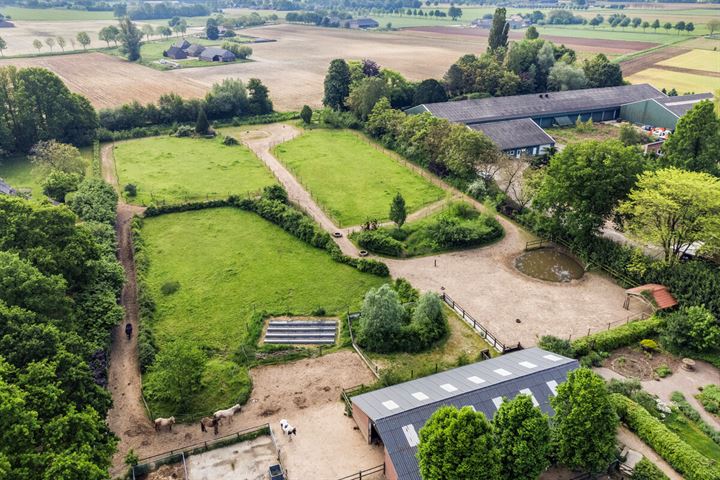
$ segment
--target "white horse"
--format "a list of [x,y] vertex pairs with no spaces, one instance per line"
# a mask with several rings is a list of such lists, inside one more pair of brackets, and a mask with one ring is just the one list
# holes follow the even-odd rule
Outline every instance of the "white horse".
[[241,405],[237,404],[225,410],[220,410],[214,413],[213,416],[215,418],[219,421],[227,418],[232,424],[233,417],[237,412],[241,412]]
[[280,423],[281,428],[286,435],[288,435],[290,442],[292,439],[292,435],[297,435],[296,428],[289,424],[289,423],[286,419],[282,419],[281,418]]
[[162,427],[168,427],[170,432],[171,430],[172,432],[172,425],[176,422],[174,416],[167,418],[158,418],[154,420],[154,426],[156,431],[160,431]]

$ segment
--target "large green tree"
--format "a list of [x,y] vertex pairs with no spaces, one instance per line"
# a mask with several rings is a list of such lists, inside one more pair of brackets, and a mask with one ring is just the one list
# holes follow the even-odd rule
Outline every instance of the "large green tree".
[[500,471],[499,453],[493,437],[493,428],[482,412],[476,412],[470,407],[457,408],[448,406],[443,406],[433,413],[424,426],[420,429],[417,455],[421,477],[425,480],[478,480],[497,480],[501,478]]
[[362,120],[366,120],[376,103],[382,98],[388,96],[388,88],[384,79],[380,77],[368,77],[363,79],[357,84],[353,86],[347,100],[347,105],[356,116]]
[[394,197],[390,207],[389,218],[395,223],[398,228],[401,228],[405,222],[407,215],[406,204],[404,199],[400,193],[398,192],[395,197]]
[[662,165],[675,167],[687,170],[712,173],[716,175],[720,173],[720,119],[715,111],[713,103],[709,100],[705,100],[698,103],[689,111],[679,119],[675,130],[663,145],[660,160]]
[[487,49],[488,53],[497,53],[499,49],[506,49],[508,45],[509,24],[506,19],[506,8],[497,8],[494,13],[492,25],[489,33]]
[[331,61],[327,74],[324,81],[324,93],[323,104],[328,107],[335,110],[343,110],[345,107],[345,101],[350,92],[351,75],[348,65],[343,59],[336,59]]
[[538,407],[533,406],[531,397],[524,395],[518,395],[512,400],[503,402],[494,417],[495,441],[500,453],[500,462],[503,478],[507,480],[526,479],[536,479],[549,465],[550,442],[551,434],[547,415],[543,414]]
[[40,170],[45,176],[54,171],[80,176],[84,176],[87,166],[78,149],[72,145],[64,144],[53,140],[39,142],[32,148],[30,159],[34,167]]
[[145,389],[149,396],[168,405],[171,409],[180,413],[185,411],[193,394],[201,388],[201,381],[206,363],[206,356],[198,346],[182,340],[175,340],[164,345],[155,358],[155,362],[149,371]]
[[590,59],[586,59],[583,63],[583,70],[587,79],[587,87],[592,88],[607,87],[623,85],[623,75],[619,64],[610,62],[606,56],[601,53]]
[[378,288],[368,291],[363,302],[358,332],[358,342],[369,350],[382,353],[396,350],[402,334],[401,330],[406,314],[400,302],[398,293],[385,283]]
[[550,161],[535,200],[536,207],[548,213],[561,225],[575,235],[591,235],[604,223],[606,217],[610,215],[620,200],[624,199],[634,185],[638,176],[644,169],[644,158],[634,147],[627,147],[616,141],[601,142],[593,141],[568,145],[563,151],[553,156]]
[[626,226],[629,231],[644,240],[663,247],[665,261],[676,262],[691,244],[698,241],[705,242],[704,248],[712,250],[716,249],[720,243],[720,180],[710,174],[699,172],[690,172],[673,168],[644,173],[639,179],[635,188],[630,193],[627,201],[623,202],[618,211],[627,215]]
[[557,395],[550,400],[555,413],[553,420],[553,432],[555,451],[559,463],[570,468],[595,473],[604,472],[615,457],[616,441],[616,432],[619,421],[613,406],[604,380],[590,369],[580,368],[569,373],[567,380],[558,386]]
[[662,343],[664,347],[680,354],[697,353],[717,348],[720,343],[720,325],[714,315],[709,310],[702,306],[684,307],[668,315],[662,333]]
[[476,178],[479,164],[496,163],[499,153],[496,146],[483,132],[472,130],[461,124],[451,124],[449,134],[446,138],[441,158],[450,173],[459,178],[471,180]]
[[141,57],[140,49],[143,34],[136,24],[127,17],[119,21],[119,32],[117,37],[121,43],[120,50],[122,54],[126,55],[128,60],[132,62],[139,60]]

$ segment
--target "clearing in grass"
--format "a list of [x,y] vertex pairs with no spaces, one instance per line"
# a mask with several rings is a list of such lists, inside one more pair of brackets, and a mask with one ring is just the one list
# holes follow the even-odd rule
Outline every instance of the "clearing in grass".
[[707,71],[716,73],[720,72],[720,52],[708,50],[695,49],[691,51],[671,58],[660,62],[656,65],[684,68]]
[[246,195],[276,182],[267,168],[244,145],[224,146],[219,139],[179,138],[167,136],[119,142],[114,151],[118,180],[121,188],[128,184],[137,185],[137,197],[127,199],[133,204],[146,205],[153,203],[178,203],[210,199],[225,198],[231,194]]
[[[248,399],[251,386],[244,363],[252,360],[260,313],[275,314],[309,315],[321,308],[329,315],[337,315],[358,308],[366,291],[381,284],[383,279],[333,261],[327,252],[312,247],[252,213],[228,207],[165,215],[144,220],[142,236],[149,261],[147,285],[158,306],[152,324],[159,349],[174,339],[186,340],[208,353],[209,360],[207,364],[201,390],[190,401],[189,412],[176,412],[154,401],[151,410],[161,416],[195,413],[204,414]],[[174,293],[162,294],[162,286],[177,281],[180,287]]]
[[634,84],[648,83],[658,89],[666,88],[667,90],[676,89],[679,94],[690,93],[688,92],[698,93],[713,92],[720,87],[720,77],[714,77],[681,72],[677,72],[655,68],[650,68],[629,76],[626,80]]
[[390,205],[394,196],[399,193],[404,197],[408,214],[445,197],[443,191],[418,174],[407,168],[368,141],[350,131],[317,129],[307,131],[299,137],[276,147],[273,151],[279,160],[284,163],[334,221],[340,226],[358,225],[370,219],[384,220],[388,218]]

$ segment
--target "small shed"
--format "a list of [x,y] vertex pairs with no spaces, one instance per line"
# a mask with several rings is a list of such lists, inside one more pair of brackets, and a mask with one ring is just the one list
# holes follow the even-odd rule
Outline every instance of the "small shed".
[[377,28],[379,27],[379,23],[373,19],[369,18],[363,18],[361,19],[350,20],[346,22],[347,28],[356,29],[366,29]]
[[175,46],[172,46],[167,50],[163,52],[163,56],[166,57],[178,60],[181,59],[186,59],[188,56],[187,52]]
[[192,45],[185,39],[179,39],[173,46],[179,48],[177,49],[185,50]]
[[678,301],[672,296],[667,287],[659,284],[647,284],[626,290],[626,299],[624,305],[625,310],[629,308],[629,302],[632,297],[637,298],[647,303],[652,307],[654,311],[668,309],[678,305]]
[[205,46],[198,44],[191,44],[186,50],[187,55],[191,57],[199,57],[201,53],[205,50]]
[[232,62],[236,60],[236,58],[234,54],[228,50],[216,47],[207,47],[200,53],[199,58],[200,60],[212,62]]

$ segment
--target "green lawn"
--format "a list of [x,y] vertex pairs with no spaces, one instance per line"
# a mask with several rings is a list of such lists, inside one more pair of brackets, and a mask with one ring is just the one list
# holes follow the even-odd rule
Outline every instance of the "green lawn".
[[[211,362],[203,384],[204,388],[191,403],[193,412],[205,413],[233,404],[239,398],[247,399],[249,388],[246,370],[232,361],[232,357],[248,339],[247,325],[254,312],[309,314],[322,307],[330,316],[358,309],[366,290],[381,285],[384,280],[333,261],[325,251],[313,248],[252,213],[230,208],[222,208],[166,215],[145,220],[142,234],[150,261],[147,282],[157,304],[153,328],[160,348],[174,338],[187,339],[210,353]],[[160,290],[163,283],[179,281],[180,289],[172,295],[163,295]],[[162,415],[188,413],[167,411],[155,404],[151,410]]]
[[408,213],[443,198],[445,194],[441,189],[407,168],[375,146],[350,131],[318,129],[307,131],[299,137],[276,147],[273,152],[295,175],[327,213],[341,226],[359,225],[368,219],[387,220],[392,198],[399,192],[405,197]]
[[[160,70],[171,70],[171,66],[156,63],[159,59],[164,59],[163,53],[178,41],[182,39],[178,37],[172,37],[167,39],[151,40],[143,43],[141,47],[141,58],[140,63],[146,66]],[[189,57],[182,60],[166,59],[180,64],[182,68],[191,68],[221,66],[251,61],[249,60],[238,60],[234,62],[208,62],[200,60],[194,57]],[[186,39],[193,44],[197,43],[208,46],[215,46],[220,47],[225,40],[211,40],[188,36]],[[111,48],[103,52],[124,58],[126,57],[117,48]],[[236,38],[239,43],[245,43],[242,38]]]
[[134,140],[118,143],[114,153],[119,183],[121,187],[129,183],[135,184],[138,188],[137,198],[131,199],[132,203],[141,204],[157,203],[161,202],[176,203],[214,198],[224,198],[231,194],[247,194],[274,183],[274,178],[266,167],[244,145],[224,146],[219,138],[213,139],[179,138],[167,136]]
[[79,21],[102,20],[114,20],[113,11],[90,11],[66,9],[54,9],[26,8],[6,6],[0,5],[0,13],[11,17],[12,21]]
[[664,422],[667,427],[678,435],[681,439],[694,448],[703,455],[717,462],[720,462],[720,445],[715,443],[697,427],[697,426],[681,413],[672,413],[667,415]]
[[[16,156],[7,158],[0,158],[0,177],[16,189],[30,189],[32,198],[42,198],[42,183],[44,176],[38,169],[34,168],[27,157],[23,156]],[[80,149],[80,153],[88,162],[88,170],[90,170],[89,162],[92,157],[92,147],[85,147]]]

